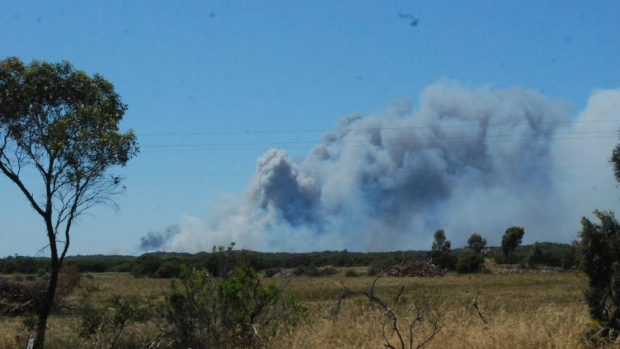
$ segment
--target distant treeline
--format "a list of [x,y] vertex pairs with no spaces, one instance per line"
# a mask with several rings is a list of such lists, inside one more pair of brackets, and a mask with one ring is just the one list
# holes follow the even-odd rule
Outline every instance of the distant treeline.
[[[381,268],[396,263],[414,260],[418,261],[429,260],[430,251],[361,252],[337,251],[329,251],[305,253],[267,253],[244,250],[238,251],[203,252],[195,254],[164,252],[149,253],[138,256],[120,256],[96,255],[67,257],[65,264],[76,268],[81,272],[99,273],[104,272],[130,272],[139,277],[154,277],[167,278],[177,276],[182,268],[205,268],[218,277],[232,266],[241,263],[249,265],[258,271],[267,270],[309,268],[319,268],[327,266],[342,267],[374,267]],[[495,260],[499,264],[517,264],[532,266],[543,266],[560,267],[568,270],[578,266],[580,258],[577,249],[574,245],[544,242],[520,247],[508,262],[499,247],[486,247],[483,252],[484,257]],[[49,258],[37,257],[10,256],[0,259],[0,274],[43,274],[49,271]],[[455,257],[470,252],[465,248],[450,251]]]

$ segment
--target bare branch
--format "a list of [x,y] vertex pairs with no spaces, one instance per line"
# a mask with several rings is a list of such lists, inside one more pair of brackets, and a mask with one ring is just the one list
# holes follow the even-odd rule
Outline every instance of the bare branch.
[[479,308],[478,301],[477,301],[479,296],[482,294],[482,291],[478,291],[475,295],[472,302],[473,307],[475,308],[478,314],[482,321],[483,321],[484,325],[488,325],[488,321]]
[[[392,269],[392,266],[382,272],[374,279],[368,292],[364,291],[352,291],[346,285],[342,284],[341,285],[343,291],[332,311],[334,318],[336,318],[340,310],[341,304],[344,299],[356,296],[361,296],[366,298],[378,307],[382,314],[389,320],[391,329],[397,336],[400,349],[406,349],[405,340],[399,326],[399,317],[394,311],[399,302],[404,291],[404,287],[401,287],[394,301],[392,309],[389,307],[387,302],[376,295],[375,290],[378,279],[385,273]],[[437,316],[432,311],[430,303],[427,301],[423,307],[419,308],[412,304],[411,310],[415,313],[415,317],[408,325],[409,333],[408,344],[410,349],[414,348],[415,341],[414,328],[426,319],[431,324],[432,328],[431,334],[419,343],[415,349],[419,349],[431,341],[441,329]],[[384,346],[388,348],[398,349],[389,340],[385,328],[386,324],[382,324],[382,334],[385,342]]]

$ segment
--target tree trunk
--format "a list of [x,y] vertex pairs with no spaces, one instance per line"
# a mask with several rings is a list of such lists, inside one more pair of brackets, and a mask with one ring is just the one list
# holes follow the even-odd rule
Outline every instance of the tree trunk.
[[54,301],[59,274],[59,268],[57,265],[52,267],[48,288],[44,296],[43,303],[40,309],[40,312],[38,316],[38,321],[35,340],[33,349],[43,349],[44,345],[47,326],[47,321],[53,305]]
[[51,222],[51,215],[44,217],[48,233],[48,238],[50,243],[51,261],[51,271],[49,283],[43,301],[39,310],[37,327],[35,340],[33,349],[44,349],[45,338],[47,327],[47,320],[53,306],[62,260],[59,260],[55,233]]

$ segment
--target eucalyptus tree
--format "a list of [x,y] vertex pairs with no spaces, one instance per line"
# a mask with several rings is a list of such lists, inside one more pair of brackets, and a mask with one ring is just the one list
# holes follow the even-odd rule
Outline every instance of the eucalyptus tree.
[[480,254],[486,245],[487,243],[486,239],[481,236],[481,235],[477,233],[473,233],[468,239],[467,243],[468,243],[469,248],[477,254]]
[[110,174],[111,167],[123,166],[139,152],[134,131],[120,132],[119,124],[127,109],[111,83],[98,74],[91,75],[76,69],[68,62],[50,63],[36,60],[27,65],[14,56],[0,61],[0,172],[21,191],[37,215],[41,217],[44,224],[51,260],[51,273],[38,312],[38,321],[34,348],[43,348],[48,317],[53,305],[60,271],[71,242],[71,228],[79,216],[95,205],[108,204],[116,207],[114,198],[124,190],[123,178]]
[[504,234],[502,238],[501,248],[505,256],[508,260],[511,265],[512,263],[512,255],[515,250],[519,247],[522,241],[524,234],[524,228],[516,226],[514,226],[507,229]]

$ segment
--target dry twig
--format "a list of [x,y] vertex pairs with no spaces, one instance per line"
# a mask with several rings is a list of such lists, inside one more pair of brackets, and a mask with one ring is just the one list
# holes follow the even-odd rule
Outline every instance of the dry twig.
[[[399,322],[399,317],[395,312],[405,288],[401,287],[391,306],[374,292],[378,279],[383,276],[394,272],[394,265],[378,274],[371,284],[369,291],[355,291],[351,290],[343,283],[341,284],[343,291],[332,311],[334,318],[336,318],[340,310],[341,304],[344,299],[359,296],[365,297],[378,307],[389,322],[389,326],[397,338],[398,343],[394,344],[391,343],[386,333],[385,324],[382,325],[382,334],[385,342],[384,347],[391,349],[419,349],[431,341],[441,329],[437,316],[432,310],[429,302],[425,302],[421,308],[412,303],[411,308],[416,317],[408,324],[408,346],[406,346],[406,335],[401,330]],[[426,320],[432,325],[432,333],[416,345],[415,341],[414,328]]]
[[478,301],[477,301],[479,296],[482,294],[482,291],[478,291],[474,297],[472,303],[472,304],[476,310],[479,316],[485,325],[485,326],[488,325],[488,321],[479,308]]

